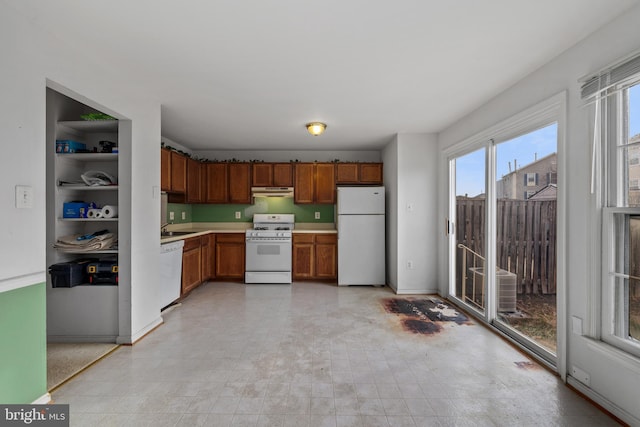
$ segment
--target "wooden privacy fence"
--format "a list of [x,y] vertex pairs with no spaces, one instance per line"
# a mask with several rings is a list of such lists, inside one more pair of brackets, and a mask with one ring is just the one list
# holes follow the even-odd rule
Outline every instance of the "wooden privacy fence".
[[[515,274],[518,294],[556,294],[556,240],[557,236],[556,217],[556,200],[515,200],[505,199],[497,201],[497,246],[496,250],[497,260],[497,267]],[[457,198],[456,247],[461,244],[485,257],[485,200]],[[456,264],[458,278],[465,277],[461,270],[463,263],[468,265],[474,260],[464,260],[469,251],[457,249],[458,260]]]

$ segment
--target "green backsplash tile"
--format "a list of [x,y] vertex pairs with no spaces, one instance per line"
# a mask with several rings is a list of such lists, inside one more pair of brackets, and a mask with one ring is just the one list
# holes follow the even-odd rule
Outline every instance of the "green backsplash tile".
[[[235,204],[197,204],[191,205],[191,214],[192,222],[251,222],[254,213],[269,213],[273,214],[284,213],[293,213],[296,217],[296,222],[334,223],[334,205],[295,205],[292,198],[266,197],[257,197],[253,205]],[[235,219],[235,212],[241,212],[241,219]],[[320,212],[320,220],[315,219],[315,212]]]
[[[165,222],[170,222],[176,224],[193,222],[192,217],[192,204],[167,203],[167,217]],[[169,219],[170,212],[174,212],[174,220]],[[182,216],[182,212],[186,212],[186,217],[183,221]]]

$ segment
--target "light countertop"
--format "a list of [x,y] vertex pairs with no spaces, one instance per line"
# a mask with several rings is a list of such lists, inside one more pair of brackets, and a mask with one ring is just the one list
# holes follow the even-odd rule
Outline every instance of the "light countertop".
[[[212,222],[210,223],[198,223],[176,224],[169,225],[167,228],[168,231],[179,231],[183,232],[188,231],[192,233],[178,236],[161,237],[161,244],[190,238],[212,233],[244,233],[253,226],[251,222]],[[317,233],[336,234],[337,232],[334,223],[296,223],[294,228],[293,233]]]

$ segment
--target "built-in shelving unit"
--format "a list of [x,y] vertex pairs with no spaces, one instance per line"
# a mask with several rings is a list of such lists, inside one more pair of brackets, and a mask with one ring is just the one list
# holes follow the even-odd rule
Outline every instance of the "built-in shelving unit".
[[[102,171],[118,179],[120,165],[118,153],[103,153],[100,141],[108,141],[119,145],[119,122],[115,120],[93,121],[61,121],[57,119],[69,112],[88,107],[57,93],[48,92],[47,97],[47,261],[49,265],[86,258],[101,260],[118,261],[119,253],[116,239],[112,246],[98,250],[89,251],[61,249],[55,247],[56,241],[62,237],[77,234],[87,234],[106,229],[118,236],[119,218],[65,218],[63,213],[64,203],[79,201],[87,203],[92,202],[99,207],[106,205],[118,205],[120,190],[119,185],[97,186],[88,186],[81,180],[81,174],[90,171]],[[68,288],[52,286],[52,281],[48,275],[47,292],[47,325],[49,341],[60,341],[115,342],[119,334],[119,285],[93,285],[88,283]],[[70,140],[84,143],[90,152],[70,153],[56,153],[56,140]]]

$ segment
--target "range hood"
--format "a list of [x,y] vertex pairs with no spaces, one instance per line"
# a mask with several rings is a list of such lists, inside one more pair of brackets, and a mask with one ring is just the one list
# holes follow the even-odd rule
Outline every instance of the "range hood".
[[252,197],[293,197],[294,191],[293,187],[252,187],[251,189]]

